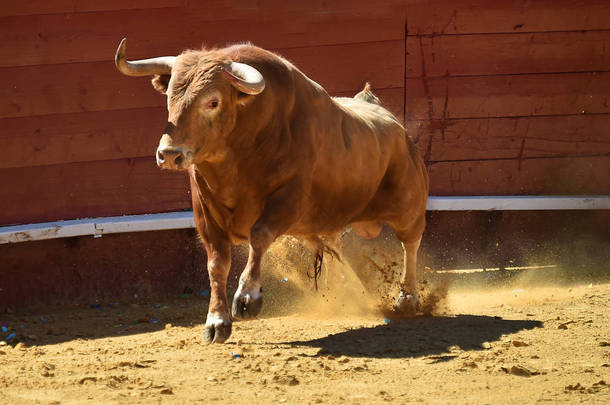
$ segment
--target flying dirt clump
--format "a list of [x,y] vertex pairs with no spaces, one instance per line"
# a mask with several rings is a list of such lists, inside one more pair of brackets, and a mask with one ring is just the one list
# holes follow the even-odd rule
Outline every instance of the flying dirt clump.
[[419,295],[420,305],[417,311],[410,311],[406,309],[398,309],[396,305],[386,306],[380,306],[379,310],[385,318],[392,320],[406,319],[421,315],[426,316],[433,316],[443,314],[448,311],[447,298],[449,291],[449,278],[444,278],[438,281],[433,283],[425,279],[420,284]]

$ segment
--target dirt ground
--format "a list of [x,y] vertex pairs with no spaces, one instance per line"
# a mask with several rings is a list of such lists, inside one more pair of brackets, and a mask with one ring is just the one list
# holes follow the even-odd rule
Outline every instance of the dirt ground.
[[[1,336],[9,342],[0,346],[0,399],[6,404],[143,403],[300,403],[357,404],[384,403],[516,404],[543,402],[568,402],[610,403],[610,285],[603,280],[570,282],[559,269],[547,269],[544,280],[521,276],[507,283],[479,282],[497,273],[488,272],[430,277],[428,299],[436,295],[431,314],[402,319],[383,313],[372,296],[354,287],[344,271],[336,270],[344,286],[309,293],[297,279],[278,265],[265,286],[266,309],[261,320],[234,323],[232,338],[226,344],[206,346],[200,342],[207,305],[207,292],[188,292],[175,300],[159,303],[94,303],[89,307],[0,314]],[[275,256],[280,262],[291,263],[285,256]],[[273,253],[267,266],[273,267]]]

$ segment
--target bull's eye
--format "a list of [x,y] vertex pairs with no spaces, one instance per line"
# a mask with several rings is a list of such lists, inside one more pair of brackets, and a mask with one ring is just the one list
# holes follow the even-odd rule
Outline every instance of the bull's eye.
[[217,108],[219,104],[218,100],[212,100],[208,102],[208,108],[211,109]]

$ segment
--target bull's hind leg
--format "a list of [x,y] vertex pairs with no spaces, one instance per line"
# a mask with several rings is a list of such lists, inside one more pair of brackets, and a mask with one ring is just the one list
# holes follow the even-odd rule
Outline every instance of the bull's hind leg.
[[395,229],[398,238],[402,244],[404,252],[404,269],[400,284],[400,288],[396,304],[397,310],[409,313],[415,313],[419,307],[418,281],[417,278],[417,254],[425,225],[425,220],[423,216],[415,225],[407,230]]
[[232,306],[232,317],[240,319],[254,318],[259,314],[262,307],[262,291],[260,265],[265,252],[274,239],[274,236],[264,227],[256,227],[251,231],[248,261],[245,268],[240,277],[238,288],[235,294]]
[[412,313],[416,312],[419,306],[418,283],[416,266],[417,268],[417,253],[421,239],[421,237],[414,242],[402,242],[404,253],[404,270],[400,284],[400,289],[396,304],[398,310]]

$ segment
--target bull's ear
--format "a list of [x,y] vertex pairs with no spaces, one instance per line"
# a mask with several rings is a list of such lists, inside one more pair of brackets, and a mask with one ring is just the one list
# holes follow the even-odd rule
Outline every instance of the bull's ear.
[[158,91],[163,94],[166,94],[171,76],[172,75],[154,75],[153,79],[152,80],[152,86]]

